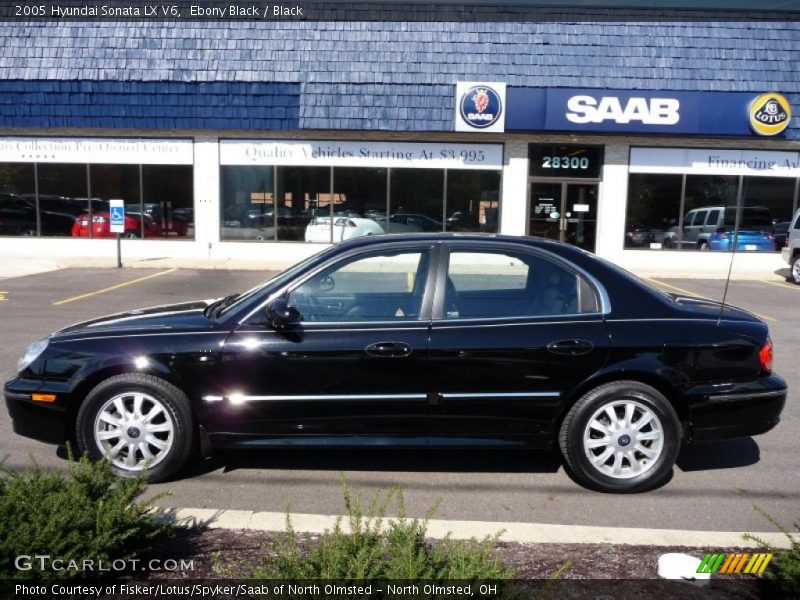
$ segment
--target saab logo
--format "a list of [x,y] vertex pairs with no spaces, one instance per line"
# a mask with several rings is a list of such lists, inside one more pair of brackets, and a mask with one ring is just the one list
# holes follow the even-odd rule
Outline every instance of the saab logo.
[[788,126],[791,115],[791,109],[788,101],[783,95],[776,93],[767,93],[759,96],[750,104],[749,111],[750,126],[755,133],[765,136],[773,136],[782,133]]
[[460,106],[460,111],[462,119],[472,127],[481,129],[486,128],[494,124],[500,117],[502,113],[502,102],[499,94],[492,88],[488,86],[475,86],[466,91],[461,97]]
[[752,554],[746,553],[706,553],[703,559],[697,569],[696,573],[725,574],[737,574],[741,573],[752,574],[763,574],[774,555],[773,553],[756,553]]
[[567,102],[568,111],[565,116],[570,122],[582,124],[591,123],[599,124],[609,120],[621,124],[628,124],[636,121],[649,125],[676,125],[679,121],[680,100],[672,98],[658,98],[630,97],[623,107],[619,98],[603,96],[600,100],[588,95],[578,95],[570,98]]

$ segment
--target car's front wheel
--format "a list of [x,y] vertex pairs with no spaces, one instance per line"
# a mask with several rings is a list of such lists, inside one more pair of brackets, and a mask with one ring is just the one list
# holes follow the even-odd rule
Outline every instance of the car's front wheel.
[[654,388],[636,381],[620,381],[602,385],[586,393],[572,406],[564,419],[559,435],[559,445],[565,461],[572,474],[584,486],[601,491],[622,493],[643,491],[655,487],[667,478],[674,464],[681,443],[681,428],[677,415],[668,400]]
[[90,392],[79,410],[76,421],[76,435],[80,450],[87,453],[93,458],[108,460],[119,475],[134,477],[146,469],[148,481],[154,482],[166,480],[184,465],[192,448],[193,434],[192,416],[188,400],[181,390],[161,379],[148,375],[136,373],[115,376],[103,381]]

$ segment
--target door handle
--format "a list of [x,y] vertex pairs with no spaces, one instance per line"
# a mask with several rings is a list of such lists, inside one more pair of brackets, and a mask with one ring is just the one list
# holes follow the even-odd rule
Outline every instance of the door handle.
[[570,339],[566,340],[555,341],[549,344],[547,348],[549,352],[560,355],[575,356],[587,354],[593,350],[594,346],[590,341],[577,339]]
[[409,356],[412,352],[412,347],[408,344],[401,342],[378,342],[371,344],[365,348],[366,353],[371,356],[382,357],[404,357]]

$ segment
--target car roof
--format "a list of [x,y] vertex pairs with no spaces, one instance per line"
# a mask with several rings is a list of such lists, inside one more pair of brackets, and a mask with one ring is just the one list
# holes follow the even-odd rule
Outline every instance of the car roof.
[[544,238],[529,236],[517,236],[489,233],[467,232],[420,232],[418,233],[406,233],[384,234],[379,236],[359,237],[339,243],[337,247],[342,249],[385,244],[407,242],[463,242],[501,243],[534,246],[551,250],[571,250],[583,253],[584,251],[571,245]]

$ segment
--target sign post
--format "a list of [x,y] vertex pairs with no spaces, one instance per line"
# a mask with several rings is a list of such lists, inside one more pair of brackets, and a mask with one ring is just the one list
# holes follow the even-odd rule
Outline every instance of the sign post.
[[121,235],[124,231],[125,213],[124,200],[118,199],[113,199],[109,201],[110,209],[110,230],[112,233],[116,233],[117,245],[117,267],[122,268],[121,251]]

